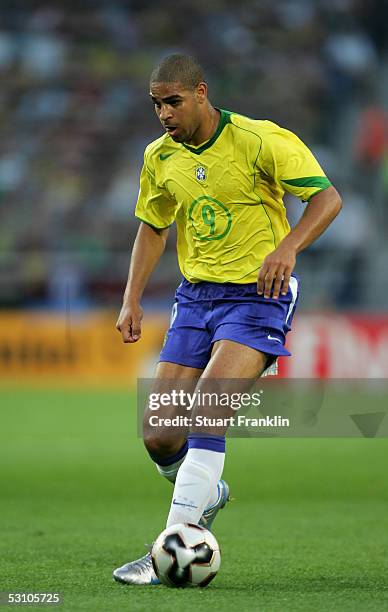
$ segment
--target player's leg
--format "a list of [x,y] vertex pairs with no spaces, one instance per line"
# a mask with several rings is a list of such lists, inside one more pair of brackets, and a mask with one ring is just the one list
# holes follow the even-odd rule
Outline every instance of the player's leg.
[[[193,393],[197,381],[210,359],[211,351],[211,336],[208,329],[207,322],[210,310],[202,300],[197,301],[196,288],[191,295],[191,286],[182,288],[185,283],[181,283],[176,292],[174,305],[171,314],[170,325],[160,355],[160,360],[157,366],[152,393],[165,393],[172,398],[173,391]],[[151,417],[160,416],[166,418],[183,417],[187,416],[187,409],[179,401],[170,405],[160,406],[158,410],[146,409],[143,422],[143,435],[145,445],[151,457],[156,464],[160,473],[174,483],[177,471],[185,456],[187,449],[187,440],[188,430],[183,426],[177,427],[165,426],[155,419],[150,422]]]
[[[183,426],[174,427],[163,425],[164,420],[159,424],[159,419],[172,419],[176,417],[185,417],[187,412],[185,407],[176,402],[169,404],[165,404],[156,409],[147,406],[144,413],[143,422],[143,439],[145,446],[159,473],[174,484],[179,467],[182,463],[187,452],[187,443],[188,429]],[[163,394],[171,398],[174,391],[179,400],[178,394],[181,390],[187,393],[193,393],[198,380],[204,369],[191,367],[169,362],[159,362],[156,369],[155,378],[151,393],[159,397]]]
[[[152,426],[149,419],[155,416],[155,412],[148,406],[145,411],[143,421],[143,435],[144,443],[151,458],[155,463],[159,473],[172,482],[174,482],[178,471],[187,453],[187,432],[182,428],[177,429],[170,427]],[[203,370],[168,362],[159,362],[155,375],[155,379],[151,393],[169,393],[178,387],[190,392],[194,389],[198,379]],[[126,584],[145,585],[159,584],[153,568],[150,553],[140,558],[125,564],[114,571],[113,576],[116,581]],[[172,418],[181,412],[181,406],[169,405],[164,405],[158,416],[165,418]]]
[[[173,308],[170,325],[160,357],[160,362],[157,368],[153,391],[157,392],[163,390],[171,393],[177,385],[189,392],[193,389],[198,378],[209,360],[211,349],[211,341],[206,325],[207,310],[202,303],[198,305],[190,302],[180,302],[181,297],[185,301],[185,296],[179,296],[179,287],[176,295],[177,301]],[[168,479],[174,482],[179,468],[185,457],[187,450],[186,436],[188,432],[181,428],[177,430],[170,427],[152,427],[149,422],[150,410],[145,410],[143,429],[145,445],[151,457],[155,462],[160,473]],[[119,582],[127,584],[147,585],[158,584],[158,580],[153,570],[150,552],[141,558],[124,565],[113,572],[114,579]],[[166,418],[175,416],[182,407],[171,405],[163,406],[163,416]]]
[[[248,285],[244,287],[226,286],[219,289],[225,293],[215,298],[212,322],[211,320],[213,349],[211,358],[199,382],[200,389],[203,385],[211,391],[214,384],[223,392],[245,392],[253,381],[261,375],[277,356],[290,354],[284,346],[286,335],[290,328],[298,297],[298,279],[292,276],[287,296],[280,296],[278,300],[268,299],[258,296],[256,284]],[[223,468],[225,453],[225,426],[207,428],[202,423],[200,429],[193,427],[188,440],[188,453],[178,473],[168,521],[168,526],[177,522],[197,522],[204,511],[214,488],[214,483],[220,480]],[[203,406],[196,405],[196,416],[217,416],[209,405]],[[195,495],[187,496],[185,482],[198,482]],[[222,417],[229,416],[230,408],[218,413]],[[217,379],[223,382],[217,385]]]
[[[172,502],[167,522],[167,526],[182,522],[198,523],[205,510],[210,508],[216,501],[212,496],[221,478],[225,459],[225,439],[226,427],[194,426],[190,430],[187,455],[177,474]],[[224,379],[227,372],[230,384],[223,380],[222,390],[228,392],[241,392],[246,391],[267,367],[268,359],[267,355],[255,349],[229,340],[221,340],[214,344],[212,356],[200,379],[197,388],[206,392],[213,392],[217,380]],[[194,424],[196,416],[210,416],[209,405],[195,405]],[[216,415],[223,418],[229,415],[231,409],[227,407]]]
[[[159,473],[171,482],[175,483],[177,473],[185,458],[188,448],[188,442],[189,426],[174,426],[152,425],[156,412],[165,419],[172,419],[179,417],[188,419],[192,412],[188,412],[186,406],[171,404],[155,411],[148,407],[145,411],[143,422],[143,435],[145,445],[151,458],[155,463]],[[156,378],[151,392],[158,395],[162,393],[170,397],[174,391],[178,393],[182,390],[186,393],[193,394],[197,385],[200,376],[203,370],[166,362],[159,362],[156,372]],[[208,504],[213,510],[204,514],[199,523],[210,529],[220,506],[224,506],[229,497],[229,489],[226,482],[216,482],[212,488]]]

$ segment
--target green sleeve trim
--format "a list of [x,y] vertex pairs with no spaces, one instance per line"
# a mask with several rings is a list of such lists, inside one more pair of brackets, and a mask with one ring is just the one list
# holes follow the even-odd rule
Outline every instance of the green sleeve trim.
[[154,225],[142,218],[138,215],[135,212],[135,217],[139,219],[141,221],[155,230],[163,230],[167,229],[173,225],[173,223],[167,226],[163,227],[159,227]]
[[280,181],[292,186],[299,187],[316,187],[322,190],[332,185],[327,177],[317,176],[313,176],[311,177],[306,177],[284,180]]
[[315,191],[310,195],[309,195],[308,199],[302,201],[309,202],[314,196],[328,188],[331,184],[327,186],[322,188],[318,189]]

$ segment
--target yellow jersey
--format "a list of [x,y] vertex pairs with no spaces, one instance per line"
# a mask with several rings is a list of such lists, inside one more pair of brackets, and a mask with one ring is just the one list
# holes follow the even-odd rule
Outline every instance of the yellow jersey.
[[196,147],[183,143],[175,143],[167,133],[149,144],[145,151],[140,181],[140,189],[135,214],[140,220],[158,229],[165,228],[176,222],[177,228],[177,251],[180,270],[189,282],[207,281],[223,283],[251,283],[257,280],[258,271],[264,259],[290,231],[283,202],[284,191],[288,191],[305,202],[331,184],[311,152],[295,134],[269,121],[251,119],[229,111],[220,110],[219,124],[212,138]]

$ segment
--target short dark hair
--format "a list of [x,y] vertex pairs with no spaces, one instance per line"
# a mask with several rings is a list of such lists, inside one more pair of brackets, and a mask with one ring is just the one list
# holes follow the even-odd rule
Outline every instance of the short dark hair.
[[182,54],[173,54],[164,58],[152,71],[150,79],[150,84],[157,82],[171,83],[172,82],[179,82],[186,88],[193,89],[201,82],[205,80],[204,72],[198,61],[193,56]]

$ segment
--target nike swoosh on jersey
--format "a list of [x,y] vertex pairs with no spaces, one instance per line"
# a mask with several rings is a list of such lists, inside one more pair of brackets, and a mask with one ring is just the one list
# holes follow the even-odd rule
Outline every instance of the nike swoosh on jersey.
[[267,338],[271,340],[274,340],[278,342],[280,342],[282,341],[278,338],[274,337],[270,335],[268,335]]
[[162,161],[166,160],[168,158],[172,155],[176,153],[178,151],[173,151],[172,153],[168,153],[166,154],[160,153],[159,158]]

